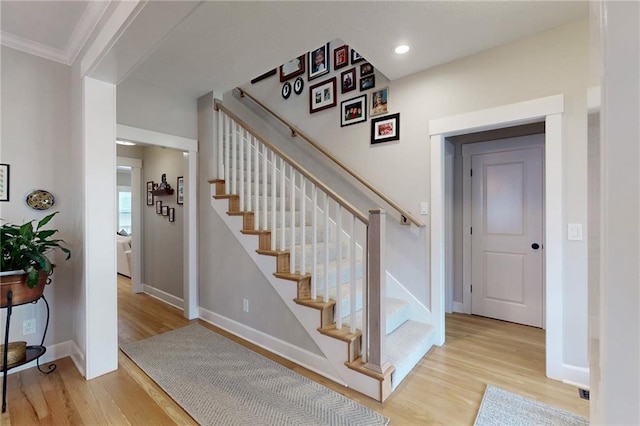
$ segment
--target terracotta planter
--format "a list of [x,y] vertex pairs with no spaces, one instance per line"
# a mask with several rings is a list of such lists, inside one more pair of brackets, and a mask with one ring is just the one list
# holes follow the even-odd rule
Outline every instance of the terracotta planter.
[[41,271],[40,273],[37,285],[33,288],[29,288],[26,283],[26,279],[27,275],[25,273],[13,275],[6,275],[0,276],[0,307],[3,308],[8,305],[7,298],[7,293],[12,290],[12,305],[17,305],[31,302],[39,299],[42,295],[49,275]]

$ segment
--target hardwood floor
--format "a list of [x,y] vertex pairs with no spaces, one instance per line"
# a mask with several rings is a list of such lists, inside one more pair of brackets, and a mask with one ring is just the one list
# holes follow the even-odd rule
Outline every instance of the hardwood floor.
[[[392,425],[473,425],[486,384],[492,384],[530,398],[588,417],[588,402],[579,398],[577,388],[544,377],[544,332],[539,329],[473,316],[454,314],[447,316],[447,343],[442,347],[434,347],[383,405],[341,386],[201,321],[202,325],[220,333],[293,370],[370,407],[389,417]],[[47,376],[40,373],[34,368],[10,375],[8,382],[8,411],[0,417],[2,426],[45,425],[191,425],[196,423],[132,362],[120,351],[119,370],[89,381],[80,375],[69,358],[56,361],[57,371]],[[147,295],[131,293],[129,280],[118,276],[119,343],[135,341],[190,324],[182,316],[182,312]]]

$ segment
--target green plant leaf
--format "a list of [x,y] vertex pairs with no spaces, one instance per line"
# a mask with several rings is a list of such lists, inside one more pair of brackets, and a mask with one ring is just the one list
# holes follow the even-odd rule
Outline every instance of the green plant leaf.
[[44,218],[40,220],[37,226],[37,228],[38,230],[49,222],[58,212],[54,212],[49,215],[45,216]]
[[26,282],[29,288],[34,288],[37,284],[39,275],[39,271],[35,268],[31,268],[27,273],[27,277]]
[[38,231],[35,236],[40,239],[43,240],[51,236],[57,232],[57,230],[41,230],[43,231]]

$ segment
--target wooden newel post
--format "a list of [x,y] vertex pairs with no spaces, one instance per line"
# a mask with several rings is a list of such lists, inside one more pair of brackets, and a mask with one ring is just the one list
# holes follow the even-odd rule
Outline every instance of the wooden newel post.
[[385,349],[386,339],[386,293],[385,238],[386,232],[385,219],[386,215],[384,210],[380,209],[369,210],[369,227],[367,239],[369,255],[368,264],[368,270],[369,284],[368,288],[369,326],[369,357],[364,367],[381,374],[388,368]]

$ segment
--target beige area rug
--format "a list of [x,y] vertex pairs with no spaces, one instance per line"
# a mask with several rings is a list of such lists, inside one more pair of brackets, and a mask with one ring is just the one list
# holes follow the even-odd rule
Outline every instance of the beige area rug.
[[532,400],[493,386],[489,384],[486,389],[474,426],[494,426],[503,425],[508,426],[525,425],[566,426],[586,426],[590,422],[585,418],[540,402]]
[[140,341],[123,345],[121,349],[186,411],[201,425],[296,425],[387,425],[390,420],[378,413],[280,365],[248,349],[197,324],[188,326]]

